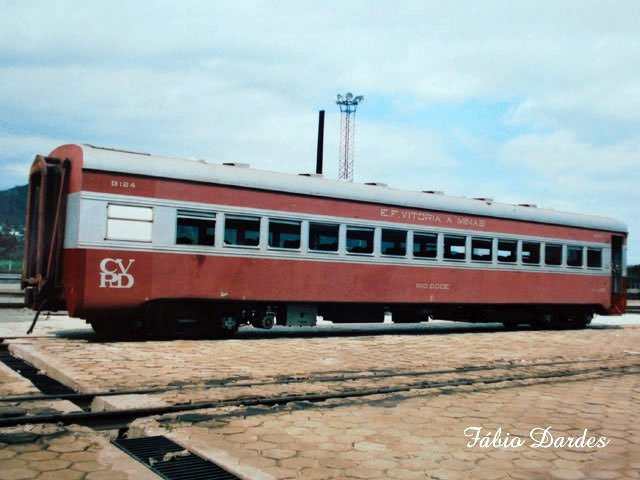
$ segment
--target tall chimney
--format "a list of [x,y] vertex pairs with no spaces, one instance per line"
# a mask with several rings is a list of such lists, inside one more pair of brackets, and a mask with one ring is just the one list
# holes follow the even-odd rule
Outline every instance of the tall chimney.
[[325,111],[320,109],[319,113],[318,134],[317,149],[317,153],[316,174],[322,174],[323,166],[323,154],[324,132],[324,121]]

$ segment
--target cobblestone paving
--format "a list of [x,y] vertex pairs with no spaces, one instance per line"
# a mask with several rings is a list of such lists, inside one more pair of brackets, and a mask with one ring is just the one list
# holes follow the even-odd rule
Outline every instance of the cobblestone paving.
[[501,362],[573,360],[624,354],[625,350],[635,352],[640,344],[640,326],[631,326],[573,331],[523,331],[437,335],[388,335],[324,338],[275,338],[260,340],[193,341],[186,340],[137,342],[103,343],[82,339],[46,338],[16,341],[10,344],[10,351],[45,370],[48,374],[79,391],[101,391],[113,389],[150,388],[169,385],[191,385],[223,380],[239,381],[248,379],[275,378],[282,376],[305,376],[355,372],[427,370],[437,368],[452,368]]
[[32,383],[10,368],[3,363],[0,362],[0,396],[4,397],[9,396],[39,394],[40,392]]
[[50,425],[34,425],[0,430],[0,480],[21,480],[25,479],[56,480],[158,480],[157,476],[110,444],[108,438],[86,428],[76,427],[63,428]]
[[[472,389],[484,388],[486,384],[503,383],[500,379],[517,377],[521,376],[526,378],[516,380],[520,385],[525,385],[548,381],[544,378],[534,378],[539,376],[548,375],[558,377],[570,374],[573,378],[586,379],[594,379],[609,374],[612,369],[622,368],[640,373],[640,358],[628,355],[594,362],[572,363],[564,365],[534,366],[529,364],[524,368],[505,367],[474,371],[455,371],[449,370],[444,373],[420,375],[382,375],[378,376],[364,375],[347,376],[345,380],[326,381],[328,377],[320,377],[321,380],[313,381],[316,377],[302,381],[279,383],[256,383],[246,382],[218,387],[187,388],[132,397],[128,395],[101,398],[105,406],[94,410],[123,408],[122,405],[134,405],[142,399],[150,406],[202,403],[227,400],[265,398],[314,394],[335,395],[374,390],[384,391],[423,388],[427,383],[429,388],[437,391],[450,390],[451,386],[437,387],[445,383],[453,383],[454,387],[460,389],[456,382],[475,382]],[[608,369],[602,370],[603,365]]]
[[[229,407],[183,413],[178,416],[139,420],[130,434],[166,434],[185,446],[219,462],[247,478],[479,478],[483,479],[520,478],[640,478],[640,416],[640,374],[603,377],[585,375],[574,381],[517,386],[508,384],[423,390],[312,403],[300,402],[274,407]],[[244,395],[255,396],[335,390],[333,382],[306,382],[287,385],[285,390],[273,385],[238,387],[235,383],[271,382],[290,377],[316,380],[325,376],[362,375],[366,377],[349,383],[354,388],[412,383],[416,377],[375,378],[383,373],[407,373],[483,365],[524,365],[537,362],[612,359],[618,362],[639,363],[640,327],[628,326],[581,330],[538,332],[528,330],[442,334],[433,333],[345,336],[284,337],[219,341],[164,341],[103,343],[88,335],[11,340],[10,350],[74,389],[89,392],[119,389],[129,390],[169,386],[187,387],[230,383],[233,387],[165,392],[154,396],[102,397],[116,406],[192,402]],[[78,475],[78,469],[66,464],[53,478],[101,478],[112,463],[124,475],[123,461],[131,461],[141,474],[109,478],[141,478],[152,473],[115,449],[98,433],[78,428],[39,434],[21,444],[32,452],[50,452],[51,440],[79,436],[96,444],[81,451],[101,456],[92,470]],[[531,447],[530,429],[551,426],[554,437],[580,436],[588,428],[588,436],[605,437],[611,441],[605,448]],[[483,434],[501,428],[504,436],[521,436],[527,443],[517,448],[467,446],[464,429],[475,426],[483,427]],[[18,447],[2,441],[0,432],[0,478],[20,478],[22,468],[43,476],[47,471],[33,468],[11,452]],[[0,367],[0,394],[7,395],[33,391]],[[467,375],[484,378],[487,372]]]
[[[355,400],[334,400],[315,405],[299,404],[276,408],[250,409],[234,408],[207,410],[153,420],[138,421],[132,435],[142,432],[167,435],[186,446],[223,461],[226,465],[241,471],[243,467],[256,468],[277,478],[446,479],[633,479],[640,478],[640,376],[630,375],[585,382],[571,382],[445,395],[419,391],[401,395],[383,395]],[[472,439],[463,432],[470,427],[482,428],[481,438],[502,428],[502,440],[520,437],[525,443],[518,448],[467,446]],[[605,448],[570,447],[566,443],[569,437],[580,437],[587,428],[585,439],[605,437],[609,442]],[[548,428],[551,436],[544,439],[535,431],[533,440],[529,435],[533,428]],[[540,448],[534,448],[535,439],[542,441]],[[551,440],[557,444],[543,448]]]

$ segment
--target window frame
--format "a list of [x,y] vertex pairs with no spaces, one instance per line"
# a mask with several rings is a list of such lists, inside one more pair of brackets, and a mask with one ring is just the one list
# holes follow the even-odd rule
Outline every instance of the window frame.
[[[468,256],[467,239],[468,235],[452,234],[443,234],[443,260],[447,261],[460,262],[466,262]],[[462,240],[462,245],[450,245],[452,246],[459,247],[461,246],[464,250],[461,258],[455,257],[451,257],[447,256],[447,239],[453,239]]]
[[[413,231],[413,244],[411,252],[413,258],[416,258],[422,260],[438,260],[438,250],[439,234],[433,232]],[[433,256],[420,255],[416,255],[415,246],[416,248],[416,237],[419,236],[425,237],[430,236],[434,237],[435,241],[435,248]]]
[[[235,248],[255,249],[259,249],[261,244],[261,228],[262,220],[260,216],[249,215],[235,214],[225,214],[224,219],[224,223],[222,227],[223,231],[223,236],[222,240],[224,247]],[[257,242],[255,245],[250,245],[235,243],[227,243],[227,222],[230,220],[242,220],[257,221],[258,224],[257,235],[258,233]]]
[[[307,247],[309,252],[315,253],[332,254],[338,254],[340,246],[340,223],[322,222],[314,221],[310,220],[308,223],[308,243]],[[316,249],[311,247],[312,232],[311,231],[313,225],[328,227],[336,227],[335,240],[336,238],[335,246],[335,250],[330,250]]]
[[[498,238],[497,246],[496,251],[496,264],[515,265],[518,263],[518,241],[513,239],[505,238]],[[512,251],[513,260],[502,260],[500,257],[500,250],[501,252],[500,244],[503,243],[513,244],[514,248],[513,253]]]
[[[487,263],[493,263],[493,239],[489,237],[475,237],[471,236],[471,246],[470,257],[472,262]],[[489,245],[489,251],[488,258],[474,258],[474,243],[475,241],[487,242]]]
[[[143,243],[153,243],[153,225],[155,216],[154,207],[146,205],[134,205],[123,203],[116,203],[108,202],[106,206],[106,220],[105,241],[119,241]],[[145,227],[143,234],[136,238],[122,234],[112,233],[116,229],[116,225],[123,226],[125,230],[130,232],[132,227]],[[148,211],[149,215],[141,215],[137,218],[132,215],[128,216],[121,209],[126,209],[137,210],[141,214],[143,210]],[[119,226],[116,232],[120,230]]]
[[[545,243],[544,256],[544,266],[549,267],[557,268],[558,267],[562,267],[563,263],[563,254],[564,248],[563,244],[553,243]],[[559,248],[560,252],[559,263],[548,263],[548,253],[550,248]]]
[[[272,250],[289,251],[301,251],[302,245],[302,221],[282,218],[273,218],[269,217],[267,220],[267,245],[268,249]],[[294,224],[298,226],[298,243],[296,247],[292,247],[278,246],[271,245],[271,227],[272,223],[276,223],[294,225]]]
[[[349,255],[362,255],[371,256],[374,254],[375,246],[375,227],[369,227],[350,225],[346,225],[345,238],[345,253]],[[359,231],[366,231],[371,233],[371,251],[361,252],[354,252],[349,250],[349,233],[350,231],[354,232]]]
[[[603,250],[605,250],[601,247],[587,247],[586,252],[587,261],[586,262],[586,267],[590,269],[596,269],[601,270],[603,267]],[[598,252],[599,256],[599,264],[598,266],[594,266],[590,265],[590,252]]]
[[[572,268],[582,268],[585,266],[584,257],[584,246],[576,245],[567,245],[567,267]],[[569,253],[573,250],[577,250],[580,249],[580,253],[579,257],[580,261],[580,264],[573,264],[575,265],[570,264],[570,257],[571,253]]]
[[[208,211],[191,210],[183,209],[176,209],[176,220],[175,245],[198,247],[215,247],[218,216],[216,212]],[[198,220],[209,221],[213,223],[213,238],[212,243],[182,243],[178,242],[179,237],[178,235],[178,231],[180,227],[180,219]],[[200,237],[200,233],[198,233],[198,240]],[[205,228],[211,228],[210,226]]]
[[[409,235],[407,230],[394,228],[388,228],[382,227],[380,237],[380,254],[386,257],[406,258],[408,253],[408,241]],[[394,253],[386,253],[383,251],[384,245],[384,238],[385,232],[404,233],[404,253],[400,254]]]
[[[541,249],[542,245],[540,241],[527,240],[523,240],[521,244],[520,255],[520,261],[522,265],[531,266],[541,266]],[[525,245],[533,245],[537,246],[537,261],[530,261],[527,259],[525,259]]]

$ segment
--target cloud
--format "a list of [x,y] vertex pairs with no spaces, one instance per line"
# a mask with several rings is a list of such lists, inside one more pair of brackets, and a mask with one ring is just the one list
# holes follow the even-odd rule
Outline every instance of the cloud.
[[[634,233],[640,231],[640,219],[637,214],[637,206],[640,202],[640,136],[609,145],[592,145],[580,140],[575,134],[563,130],[549,134],[531,134],[520,136],[498,147],[496,153],[498,160],[510,169],[518,171],[518,177],[530,179],[522,184],[522,189],[553,207],[558,209],[617,218],[626,222],[633,239]],[[630,250],[630,259],[636,263],[640,262],[640,253],[634,243]]]
[[638,173],[637,167],[640,161],[640,138],[631,138],[623,142],[611,145],[591,145],[579,139],[574,133],[566,131],[557,131],[550,134],[529,134],[520,136],[505,143],[499,148],[499,157],[505,162],[511,165],[516,165],[534,171],[539,175],[563,182],[571,178],[581,178],[608,175],[614,176],[619,178],[631,174]]
[[0,178],[0,190],[6,189],[18,185],[22,185],[28,183],[28,176],[30,167],[37,153],[38,154],[48,154],[57,146],[65,142],[59,140],[26,134],[23,132],[8,132],[6,127],[0,122],[0,150],[2,157],[2,175]]
[[[373,1],[283,2],[249,1],[239,3],[197,1],[173,2],[23,2],[0,0],[0,166],[5,174],[0,189],[25,181],[20,171],[38,153],[48,153],[56,143],[84,142],[174,156],[247,162],[256,167],[296,173],[314,170],[317,109],[327,109],[325,173],[337,177],[338,111],[332,99],[348,90],[366,97],[358,112],[356,131],[356,180],[382,180],[394,186],[419,190],[431,188],[468,196],[487,196],[516,203],[524,201],[581,211],[632,218],[626,204],[637,201],[640,107],[640,5],[635,1],[619,1],[612,4],[566,1],[508,2],[492,1],[451,4],[411,1],[394,4]],[[486,134],[476,126],[484,121],[476,105],[510,105],[509,113],[488,128],[502,131]],[[439,118],[435,111],[464,115],[458,126],[436,128]],[[629,247],[640,262],[640,243]],[[389,105],[383,114],[378,107]]]

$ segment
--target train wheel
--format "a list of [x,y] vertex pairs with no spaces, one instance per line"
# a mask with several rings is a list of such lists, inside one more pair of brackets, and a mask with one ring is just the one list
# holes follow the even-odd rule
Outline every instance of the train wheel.
[[570,329],[574,327],[573,317],[569,314],[565,313],[562,313],[557,315],[554,325],[555,329]]
[[95,332],[100,338],[108,340],[115,339],[116,335],[116,330],[114,326],[113,322],[109,322],[107,318],[102,317],[100,318],[92,318],[88,320]]
[[96,333],[101,339],[108,340],[115,340],[126,339],[132,336],[131,320],[128,318],[120,318],[113,315],[99,315],[89,319],[89,322]]
[[532,328],[539,330],[547,330],[556,327],[556,315],[551,312],[541,312],[534,317],[530,324]]
[[263,329],[271,329],[275,324],[275,315],[271,314],[265,314],[261,319],[258,326]]
[[145,309],[143,323],[141,328],[142,334],[145,338],[169,337],[172,325],[172,317],[171,319],[172,305],[161,303],[148,303]]
[[594,316],[593,312],[587,312],[583,314],[582,318],[582,322],[583,324],[579,327],[577,328],[584,328],[592,322]]
[[564,315],[563,314],[561,327],[568,329],[584,329],[591,321],[594,315],[590,312],[577,312]]

